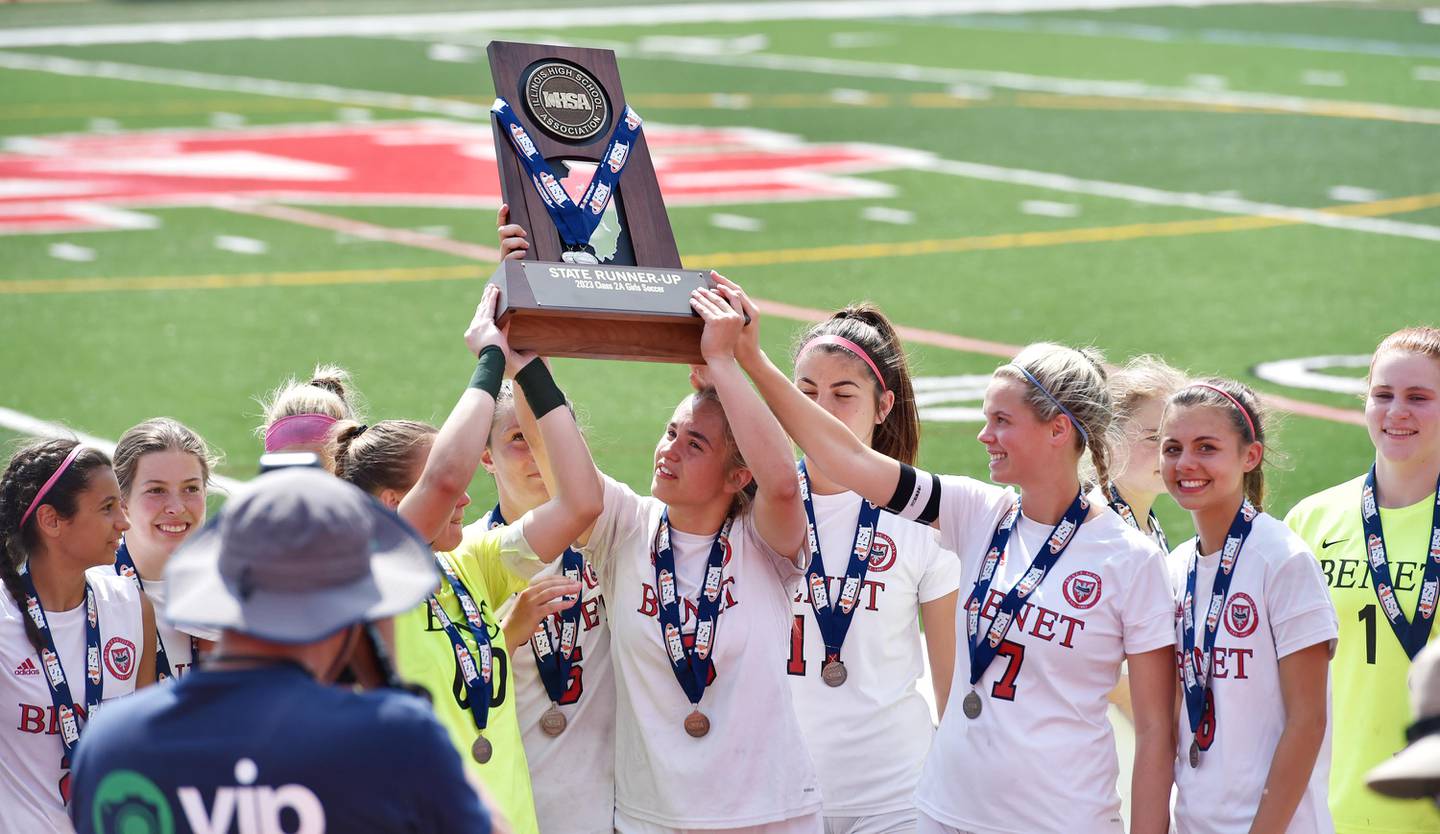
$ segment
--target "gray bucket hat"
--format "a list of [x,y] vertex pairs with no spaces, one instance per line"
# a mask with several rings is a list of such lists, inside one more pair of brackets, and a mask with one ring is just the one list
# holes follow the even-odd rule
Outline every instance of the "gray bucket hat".
[[165,617],[176,624],[226,629],[278,643],[297,644],[317,641],[349,625],[394,616],[421,602],[438,587],[439,575],[431,549],[402,518],[356,487],[319,469],[295,466],[262,475],[237,492],[215,518],[180,546],[164,571],[169,588]]
[[1405,799],[1429,799],[1440,796],[1440,643],[1431,643],[1414,658],[1409,674],[1410,699],[1415,722],[1406,733],[1409,744],[1394,756],[1370,770],[1365,780],[1371,789],[1388,796]]

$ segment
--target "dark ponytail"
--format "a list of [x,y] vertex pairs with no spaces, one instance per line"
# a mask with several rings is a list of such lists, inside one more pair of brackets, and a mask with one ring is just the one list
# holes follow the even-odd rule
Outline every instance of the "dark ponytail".
[[[27,612],[20,569],[38,545],[34,515],[21,522],[45,482],[59,469],[78,442],[70,438],[33,443],[20,448],[12,456],[0,479],[0,579],[19,610],[28,640],[38,652],[44,647],[39,629]],[[80,452],[41,499],[41,503],[51,505],[62,518],[72,517],[76,510],[76,497],[85,489],[92,471],[112,466],[109,457],[97,449],[86,447]]]
[[[874,428],[872,447],[877,451],[900,462],[913,465],[919,453],[920,424],[907,357],[896,329],[880,309],[868,302],[845,306],[829,319],[810,328],[802,334],[795,347],[794,356],[798,357],[808,343],[821,336],[838,336],[861,347],[880,372],[880,380],[872,389],[878,411],[884,389],[894,393],[894,404],[884,420]],[[814,349],[851,357],[848,349],[827,343]],[[874,377],[867,368],[865,377]]]

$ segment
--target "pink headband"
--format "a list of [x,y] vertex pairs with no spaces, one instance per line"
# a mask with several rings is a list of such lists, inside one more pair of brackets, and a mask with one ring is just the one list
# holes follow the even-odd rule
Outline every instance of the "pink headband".
[[1239,411],[1242,415],[1250,431],[1253,440],[1258,441],[1259,439],[1255,425],[1248,411],[1237,398],[1220,388],[1206,383],[1195,383],[1190,387],[1201,387],[1218,393],[1231,402]]
[[843,337],[836,335],[822,335],[811,340],[804,345],[797,356],[797,361],[813,348],[824,345],[833,345],[852,353],[863,361],[875,375],[883,394],[888,389],[877,365],[869,355],[857,344]]
[[84,447],[77,443],[60,465],[42,486],[23,514],[19,525],[22,529],[28,519],[42,502],[48,492],[67,470]]
[[302,414],[288,416],[278,419],[266,430],[264,446],[266,452],[273,452],[299,445],[307,445],[325,441],[332,426],[338,421],[330,416],[321,414]]

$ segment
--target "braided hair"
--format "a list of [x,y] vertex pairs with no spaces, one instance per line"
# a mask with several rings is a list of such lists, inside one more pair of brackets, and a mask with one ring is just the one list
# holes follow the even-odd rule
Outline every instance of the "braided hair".
[[[0,478],[0,579],[20,611],[25,612],[25,595],[20,570],[39,545],[34,514],[22,524],[22,519],[46,481],[56,472],[79,443],[72,439],[58,439],[32,443],[16,450]],[[51,505],[62,518],[72,517],[76,510],[76,498],[85,488],[93,471],[112,466],[109,456],[97,449],[87,447],[80,450],[76,457],[41,499],[41,503]],[[39,629],[29,616],[22,616],[27,639],[38,652],[44,647]]]

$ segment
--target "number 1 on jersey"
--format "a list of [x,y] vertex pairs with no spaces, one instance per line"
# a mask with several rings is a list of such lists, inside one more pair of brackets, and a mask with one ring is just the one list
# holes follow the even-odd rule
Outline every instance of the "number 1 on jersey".
[[1370,666],[1376,664],[1377,637],[1376,628],[1377,611],[1376,604],[1372,603],[1360,608],[1358,619],[1366,625],[1366,652],[1367,662]]

